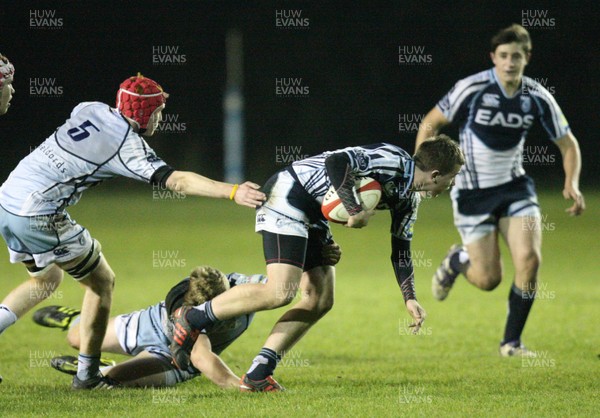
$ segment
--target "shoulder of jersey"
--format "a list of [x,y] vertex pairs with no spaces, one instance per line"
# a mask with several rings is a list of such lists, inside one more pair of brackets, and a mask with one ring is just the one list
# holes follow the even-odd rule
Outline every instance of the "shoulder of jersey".
[[493,75],[492,70],[485,70],[466,77],[458,81],[455,85],[457,89],[463,89],[475,84],[481,84],[483,87],[486,83],[490,83],[493,79]]
[[120,114],[118,110],[112,107],[105,103],[94,101],[92,102],[83,102],[79,104],[74,108],[72,113],[73,115],[83,111],[84,112],[94,113],[99,114],[106,114],[102,116],[112,115],[117,119],[121,121],[125,124],[127,123]]
[[401,147],[397,145],[383,142],[384,143],[381,143],[382,146],[389,147],[393,148],[394,150],[400,153],[402,157],[407,158],[411,158],[410,154],[404,149]]
[[118,110],[109,106],[108,104],[100,102],[82,102],[74,108],[71,116],[73,117],[78,115],[81,116],[87,115],[101,121],[106,125],[111,126],[111,129],[123,130],[124,131],[128,129],[129,125],[125,119],[121,115]]
[[99,111],[102,109],[106,109],[106,110],[110,109],[109,105],[106,104],[101,102],[94,101],[91,101],[87,102],[82,102],[77,105],[72,111],[72,115],[74,115],[82,111]]

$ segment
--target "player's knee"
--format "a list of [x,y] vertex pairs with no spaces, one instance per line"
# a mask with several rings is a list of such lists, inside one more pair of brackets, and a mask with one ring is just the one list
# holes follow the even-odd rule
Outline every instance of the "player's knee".
[[481,289],[487,291],[491,291],[495,289],[500,284],[500,280],[492,280],[488,281],[481,283],[480,288]]
[[327,297],[322,299],[319,303],[317,312],[319,317],[320,318],[324,316],[332,309],[334,304],[334,299],[332,294],[331,297]]
[[100,269],[84,279],[80,280],[80,283],[100,298],[103,306],[110,306],[115,280],[115,275],[109,267],[108,269]]
[[115,275],[113,271],[109,268],[99,274],[95,274],[90,276],[90,280],[91,286],[95,293],[101,294],[112,294],[115,282]]
[[471,266],[467,272],[469,281],[475,285],[481,290],[490,291],[494,290],[500,283],[502,279],[502,269],[501,265],[494,263],[488,263],[480,264],[472,263]]
[[479,275],[478,286],[481,289],[487,291],[491,291],[495,289],[500,284],[502,277],[500,272],[492,271],[488,271]]
[[106,261],[103,258],[96,269],[87,276],[83,284],[87,285],[97,294],[102,296],[111,295],[115,284],[115,274]]
[[259,286],[261,299],[264,305],[264,309],[274,309],[288,305],[294,300],[299,287],[298,283],[293,280],[278,280],[280,281],[273,280],[264,285]]
[[533,248],[517,256],[514,261],[517,272],[524,273],[527,275],[531,275],[535,276],[538,270],[541,263],[541,255],[539,251],[535,251]]
[[313,292],[303,291],[301,298],[304,305],[305,309],[307,309],[314,315],[316,320],[320,319],[325,315],[332,309],[334,302],[333,293],[320,294],[320,295]]
[[292,302],[295,296],[295,292],[277,292],[274,296],[268,300],[269,308],[267,309],[274,309],[288,305]]

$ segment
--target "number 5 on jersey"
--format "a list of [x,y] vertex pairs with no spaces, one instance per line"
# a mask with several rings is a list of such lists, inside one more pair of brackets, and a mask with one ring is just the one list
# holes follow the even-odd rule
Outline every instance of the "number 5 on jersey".
[[67,133],[74,141],[80,141],[90,136],[90,132],[88,132],[87,128],[94,128],[97,132],[101,132],[91,121],[87,120],[79,126],[68,130]]

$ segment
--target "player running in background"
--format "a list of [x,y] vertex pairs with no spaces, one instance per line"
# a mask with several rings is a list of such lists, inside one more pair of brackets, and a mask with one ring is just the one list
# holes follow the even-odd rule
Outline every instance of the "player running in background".
[[329,186],[334,186],[350,216],[346,226],[356,228],[365,227],[374,211],[364,211],[358,199],[355,188],[355,179],[359,177],[371,177],[382,185],[382,197],[377,209],[390,210],[392,220],[391,229],[392,265],[409,313],[414,320],[414,326],[417,333],[425,317],[425,312],[416,300],[410,246],[421,190],[435,196],[451,186],[464,161],[459,147],[448,136],[442,135],[424,143],[414,158],[397,146],[383,143],[353,147],[325,153],[296,162],[271,177],[263,188],[269,197],[263,206],[256,211],[256,231],[262,233],[268,280],[266,285],[251,285],[233,289],[195,308],[185,307],[175,313],[176,339],[171,349],[178,366],[187,367],[186,355],[192,347],[194,331],[242,314],[281,307],[290,304],[299,289],[303,297],[278,320],[267,340],[240,383],[240,389],[244,391],[275,391],[283,389],[272,377],[276,366],[282,355],[289,351],[314,324],[332,308],[334,296],[335,268],[323,258],[322,249],[333,240],[328,223],[321,213],[321,204]]
[[10,102],[15,91],[12,85],[15,70],[14,67],[6,57],[0,53],[0,115],[3,115],[7,112],[10,105]]
[[35,305],[50,296],[62,280],[64,269],[86,288],[81,313],[79,369],[72,383],[74,389],[87,389],[110,386],[110,382],[101,375],[98,368],[100,351],[108,320],[114,283],[114,273],[103,256],[99,242],[92,238],[89,232],[70,218],[66,208],[77,203],[84,191],[108,179],[120,176],[128,177],[191,195],[219,198],[230,198],[238,204],[253,207],[263,202],[264,194],[258,191],[259,185],[247,182],[239,186],[215,181],[191,172],[176,171],[159,158],[141,136],[152,137],[157,127],[168,96],[155,81],[138,75],[125,80],[118,91],[116,109],[99,102],[84,102],[75,107],[67,121],[31,153],[20,162],[0,188],[0,231],[8,246],[11,263],[24,262],[30,278],[7,295],[0,305],[0,334]]
[[550,93],[536,81],[522,74],[530,59],[532,46],[528,32],[520,25],[515,24],[500,31],[492,38],[490,56],[495,67],[458,81],[454,86],[423,119],[416,140],[417,150],[428,136],[437,134],[442,127],[450,123],[459,124],[461,147],[465,155],[466,163],[451,193],[454,211],[454,221],[464,244],[452,247],[433,278],[432,286],[434,297],[441,301],[446,298],[457,276],[462,273],[470,283],[484,290],[493,290],[501,281],[502,269],[498,238],[500,232],[508,247],[515,267],[515,276],[508,300],[508,315],[503,339],[500,344],[500,355],[505,356],[536,356],[521,344],[521,335],[535,298],[537,275],[541,260],[541,236],[540,211],[533,181],[525,173],[522,163],[525,138],[534,121],[540,122],[550,138],[559,148],[562,155],[565,178],[563,193],[564,199],[574,199],[574,204],[566,210],[571,215],[580,215],[585,209],[584,199],[579,189],[581,160],[579,147],[560,108]]

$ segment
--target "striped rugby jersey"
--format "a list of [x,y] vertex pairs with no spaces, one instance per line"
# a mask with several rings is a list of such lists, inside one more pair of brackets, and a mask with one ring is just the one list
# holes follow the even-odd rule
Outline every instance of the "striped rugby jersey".
[[392,217],[391,234],[398,238],[410,240],[413,234],[413,226],[416,221],[420,195],[410,190],[414,175],[414,162],[409,154],[400,147],[385,143],[377,143],[369,145],[350,147],[334,151],[329,151],[300,161],[294,162],[291,166],[301,184],[306,190],[317,202],[322,203],[324,197],[331,184],[325,168],[325,160],[332,154],[342,152],[348,154],[352,174],[356,177],[371,177],[380,183],[382,187],[382,197],[377,210],[390,210]]
[[525,174],[522,163],[525,138],[533,123],[537,121],[542,125],[551,140],[555,141],[569,132],[569,125],[553,96],[539,83],[528,77],[523,77],[521,87],[514,96],[508,98],[493,68],[460,80],[436,105],[449,121],[459,125],[460,144],[466,159],[465,165],[456,178],[456,187],[460,189],[475,189],[492,187],[506,183]]

